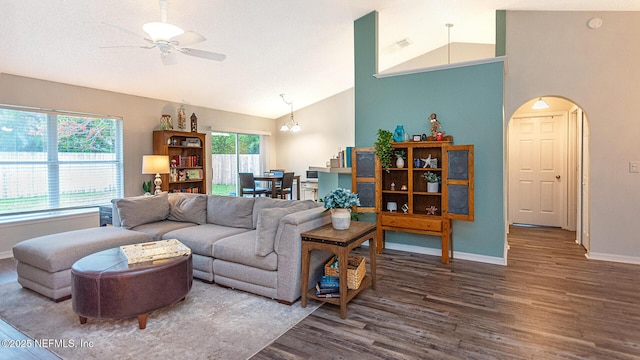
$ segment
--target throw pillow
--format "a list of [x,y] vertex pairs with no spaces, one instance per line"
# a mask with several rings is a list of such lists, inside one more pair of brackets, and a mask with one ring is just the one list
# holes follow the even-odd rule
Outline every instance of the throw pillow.
[[160,194],[151,196],[145,196],[129,197],[115,200],[116,207],[120,220],[120,226],[127,229],[130,229],[140,225],[165,220],[170,210],[167,193]]
[[168,200],[170,207],[170,211],[167,219],[174,221],[189,222],[196,223],[201,225],[206,223],[207,196],[203,194],[175,193],[169,193]]
[[259,210],[256,232],[256,239],[255,254],[259,256],[266,256],[274,251],[275,240],[281,218],[289,214],[300,211],[306,210],[308,206],[299,203],[298,205],[286,207],[268,208]]
[[296,206],[300,204],[306,204],[306,208],[304,209],[308,209],[322,205],[311,200],[295,200],[275,199],[267,197],[259,197],[255,199],[253,211],[253,228],[257,228],[258,215],[259,215],[261,209],[270,208],[280,208],[285,207]]
[[231,227],[253,229],[252,214],[254,203],[254,198],[250,198],[222,196],[209,195],[207,202],[207,223]]

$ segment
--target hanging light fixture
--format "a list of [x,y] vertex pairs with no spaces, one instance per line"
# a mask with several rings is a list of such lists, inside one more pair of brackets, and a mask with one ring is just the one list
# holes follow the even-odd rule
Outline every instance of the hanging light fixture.
[[533,104],[532,109],[544,109],[549,108],[549,104],[540,97],[537,101]]
[[451,23],[446,23],[445,26],[447,27],[448,39],[447,46],[448,62],[446,63],[450,64],[451,62],[451,41],[450,37],[451,27],[453,27],[455,25]]
[[298,123],[294,120],[293,109],[293,102],[291,101],[289,102],[285,100],[284,94],[280,94],[281,97],[284,102],[288,105],[290,105],[291,110],[290,112],[290,116],[289,120],[284,123],[280,129],[280,131],[298,132],[302,129],[301,128]]

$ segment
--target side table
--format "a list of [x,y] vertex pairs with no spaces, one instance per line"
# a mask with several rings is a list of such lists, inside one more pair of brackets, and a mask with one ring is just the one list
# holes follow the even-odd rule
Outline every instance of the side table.
[[[370,286],[375,290],[376,282],[376,223],[352,221],[349,230],[334,230],[331,223],[301,234],[302,242],[301,305],[305,309],[307,297],[334,304],[340,306],[340,315],[342,319],[346,319],[347,303],[363,290]],[[330,251],[339,257],[340,298],[320,298],[315,295],[315,287],[309,288],[309,280],[310,252],[317,249]],[[347,265],[349,252],[367,240],[369,240],[370,260],[370,276],[365,276],[359,288],[355,290],[347,289]]]

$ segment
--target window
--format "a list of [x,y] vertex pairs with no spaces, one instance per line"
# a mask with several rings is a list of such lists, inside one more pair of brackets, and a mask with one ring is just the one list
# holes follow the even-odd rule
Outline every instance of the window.
[[0,216],[96,206],[109,203],[111,199],[123,196],[122,130],[122,119],[59,112],[17,108],[2,106],[0,110]]
[[238,172],[251,172],[257,175],[261,173],[266,161],[264,153],[260,148],[265,148],[264,143],[268,137],[254,134],[250,134],[219,132],[212,132],[211,140],[212,144],[212,195],[228,195],[235,196],[238,192],[237,186]]

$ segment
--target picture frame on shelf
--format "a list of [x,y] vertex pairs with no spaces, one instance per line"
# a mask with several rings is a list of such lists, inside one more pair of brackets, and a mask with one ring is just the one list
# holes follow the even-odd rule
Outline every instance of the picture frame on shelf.
[[413,135],[413,141],[421,141],[421,135],[417,134],[419,135]]

